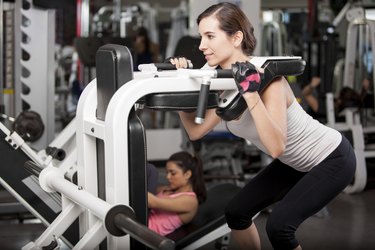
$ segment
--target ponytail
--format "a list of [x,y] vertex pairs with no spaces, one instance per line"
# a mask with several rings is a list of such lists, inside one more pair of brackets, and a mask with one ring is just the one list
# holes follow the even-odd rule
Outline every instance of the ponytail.
[[194,168],[195,173],[193,174],[192,183],[193,189],[196,194],[198,198],[199,204],[203,203],[206,199],[207,197],[207,193],[204,181],[203,172],[203,164],[201,158],[197,155],[193,156],[192,156],[195,167]]
[[197,156],[193,156],[189,153],[184,151],[183,151],[172,154],[167,161],[171,161],[175,162],[178,166],[182,168],[184,172],[190,170],[192,174],[190,180],[193,190],[197,197],[199,204],[203,203],[206,199],[207,197],[207,193],[204,181],[203,174],[203,165],[201,159]]

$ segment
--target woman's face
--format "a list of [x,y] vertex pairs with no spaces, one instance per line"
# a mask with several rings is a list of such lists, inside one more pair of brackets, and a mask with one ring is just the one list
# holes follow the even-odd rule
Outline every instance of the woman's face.
[[187,171],[184,173],[181,167],[179,167],[176,163],[172,161],[168,161],[166,165],[167,176],[166,177],[169,183],[169,187],[173,190],[175,190],[184,186],[188,184],[191,175],[191,171]]
[[201,38],[199,49],[202,51],[209,66],[213,66],[220,65],[224,69],[231,69],[231,64],[236,61],[234,57],[238,51],[238,45],[236,49],[236,42],[234,37],[228,36],[224,31],[219,28],[219,21],[213,16],[209,16],[201,20],[199,24],[199,31]]

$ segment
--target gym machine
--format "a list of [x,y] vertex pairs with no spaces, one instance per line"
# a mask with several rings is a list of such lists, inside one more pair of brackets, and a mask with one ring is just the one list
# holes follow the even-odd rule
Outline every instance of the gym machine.
[[[56,244],[56,238],[65,237],[71,227],[79,232],[79,237],[75,232],[69,245],[76,249],[94,248],[104,240],[108,249],[142,249],[146,246],[156,249],[165,249],[182,248],[198,242],[210,232],[215,232],[216,237],[229,232],[222,213],[216,219],[216,228],[208,231],[205,227],[213,223],[205,223],[200,230],[204,235],[190,243],[185,237],[172,241],[147,229],[147,204],[145,168],[146,160],[144,129],[135,112],[135,103],[144,101],[145,106],[159,109],[174,108],[185,110],[198,109],[196,122],[203,122],[206,108],[218,107],[226,119],[230,119],[232,114],[226,114],[225,108],[230,102],[233,106],[228,111],[237,115],[245,110],[232,79],[215,78],[219,76],[231,77],[231,73],[211,69],[201,70],[182,69],[161,71],[152,69],[134,73],[130,52],[126,47],[117,45],[105,45],[97,52],[97,78],[87,86],[81,96],[78,106],[76,119],[71,123],[71,129],[64,137],[75,138],[75,144],[58,165],[54,159],[58,151],[43,158],[33,152],[16,133],[12,133],[2,126],[6,143],[2,143],[7,150],[19,147],[26,153],[24,157],[32,159],[34,163],[28,161],[27,168],[38,176],[40,187],[50,195],[57,192],[61,194],[61,210],[54,213],[47,229],[37,240],[26,245],[23,249],[35,249]],[[305,64],[297,57],[275,57],[272,62],[267,58],[255,58],[253,63],[265,67],[264,79],[270,81],[274,77],[275,69],[284,69],[284,73],[302,72]],[[77,183],[66,175],[72,167],[76,167]],[[224,99],[219,100],[217,90],[226,90]],[[298,66],[297,70],[289,66]],[[195,233],[189,233],[190,239]],[[223,209],[223,204],[216,206]],[[49,206],[44,210],[52,210]],[[8,184],[9,189],[14,188]],[[33,213],[38,213],[36,208]]]
[[[367,71],[365,63],[364,62],[366,54],[371,53],[373,58],[375,58],[375,20],[367,20],[365,16],[365,10],[359,7],[352,9],[346,13],[347,18],[350,22],[347,31],[346,51],[343,82],[343,86],[351,87],[358,92],[360,92],[362,87],[362,80],[367,76],[363,73]],[[375,72],[372,68],[372,79],[375,79]],[[375,88],[375,82],[373,81],[374,86]]]
[[[342,87],[350,87],[360,94],[362,87],[362,82],[364,78],[368,77],[368,62],[364,62],[367,55],[371,53],[373,58],[375,58],[375,21],[366,19],[364,7],[358,5],[354,5],[348,2],[333,23],[336,26],[343,19],[344,15],[349,22],[347,33],[345,61],[343,65],[344,70],[342,76],[342,82],[338,81],[334,89],[333,93],[326,93],[326,100],[327,120],[328,126],[335,128],[340,131],[349,131],[351,135],[353,147],[355,151],[357,160],[357,166],[355,176],[352,183],[343,191],[350,194],[362,192],[365,188],[367,183],[367,171],[366,158],[375,158],[375,151],[366,147],[364,138],[365,132],[371,132],[372,127],[362,125],[360,115],[357,108],[346,108],[342,113],[345,118],[345,122],[336,122],[334,104],[334,96],[337,96]],[[375,76],[374,68],[371,70],[373,80]]]

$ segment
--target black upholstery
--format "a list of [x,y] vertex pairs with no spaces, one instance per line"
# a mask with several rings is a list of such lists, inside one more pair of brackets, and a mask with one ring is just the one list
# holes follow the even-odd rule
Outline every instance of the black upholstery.
[[[302,60],[290,59],[292,60],[269,60],[261,67],[264,68],[264,72],[262,76],[260,87],[258,91],[261,92],[270,84],[272,83],[275,78],[283,76],[296,76],[302,74],[305,68],[306,63]],[[247,104],[239,92],[236,97],[224,107],[221,107],[216,110],[217,115],[226,121],[230,121],[238,118],[247,108]]]
[[140,119],[133,109],[129,116],[128,125],[128,145],[130,145],[129,150],[129,171],[130,203],[132,207],[136,213],[137,221],[142,223],[146,225],[148,216],[147,203],[145,197],[147,197],[146,168],[146,138],[143,125]]
[[78,37],[74,39],[74,45],[76,49],[81,62],[88,67],[96,67],[96,53],[101,46],[108,44],[116,44],[126,46],[132,53],[132,41],[130,38],[110,37]]
[[192,222],[181,227],[172,233],[166,236],[176,242],[176,248],[180,249],[192,243],[225,223],[224,210],[227,204],[231,199],[241,188],[233,184],[229,183],[225,183],[223,184],[219,184],[211,188],[208,192],[207,199],[204,203],[200,205],[197,213]]
[[[104,121],[108,105],[113,95],[120,87],[133,79],[133,68],[132,57],[130,51],[127,47],[115,44],[107,44],[100,47],[96,53],[97,75],[97,95],[98,103],[96,115],[98,119]],[[128,141],[129,149],[128,153],[129,177],[129,192],[130,206],[134,209],[137,221],[145,225],[147,224],[147,208],[146,175],[146,151],[144,129],[142,124],[133,109],[129,115],[128,124]],[[98,177],[98,193],[100,198],[105,199],[105,187],[104,141],[97,139],[97,147],[98,173],[101,173]],[[132,238],[130,244],[132,249],[147,249],[144,245]]]
[[[145,97],[145,106],[151,109],[168,111],[177,110],[194,111],[198,105],[199,92],[185,92],[183,93],[179,92],[174,93],[166,93],[150,94]],[[211,91],[209,95],[207,106],[207,108],[217,108],[219,96],[218,92]]]

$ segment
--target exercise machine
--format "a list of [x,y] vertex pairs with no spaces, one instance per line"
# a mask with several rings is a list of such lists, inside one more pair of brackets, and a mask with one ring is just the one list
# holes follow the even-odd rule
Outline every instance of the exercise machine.
[[[206,108],[219,107],[220,103],[217,90],[227,90],[228,94],[221,104],[236,102],[237,95],[233,92],[236,88],[233,79],[217,78],[218,77],[231,77],[231,71],[181,69],[175,70],[144,70],[140,72],[134,72],[130,52],[126,47],[118,45],[105,45],[99,49],[97,55],[97,78],[86,87],[79,101],[76,118],[72,123],[72,129],[66,137],[75,136],[75,146],[59,166],[53,159],[54,153],[44,158],[32,152],[20,137],[2,127],[8,148],[20,147],[34,163],[28,162],[28,168],[37,175],[40,187],[49,194],[61,193],[61,211],[57,212],[44,233],[36,240],[26,245],[23,249],[36,249],[54,244],[72,227],[78,230],[79,236],[69,242],[73,249],[91,249],[100,244],[106,244],[108,249],[142,249],[146,246],[156,249],[164,249],[183,248],[199,241],[188,242],[185,237],[174,241],[156,234],[147,228],[147,204],[145,168],[147,156],[145,149],[145,135],[143,127],[135,111],[135,104],[144,101],[144,106],[164,109],[168,107],[183,110],[198,109],[196,122],[204,122],[204,115]],[[299,57],[278,57],[271,61],[267,58],[257,58],[257,65],[273,68],[279,60],[279,66],[287,66],[284,61],[302,62]],[[208,232],[202,226],[200,239],[212,232],[216,232],[213,237],[219,237],[230,231],[225,225],[222,214],[217,218],[223,228],[220,232],[214,231],[219,227]],[[72,177],[67,179],[67,174],[73,165],[76,170],[77,184]],[[265,72],[271,72],[266,67]],[[184,244],[178,242],[186,240]],[[274,76],[270,75],[269,81]],[[220,111],[225,115],[225,110]],[[292,72],[288,66],[288,72]],[[217,207],[222,209],[223,205]]]
[[352,182],[345,188],[344,192],[349,194],[353,194],[361,192],[365,189],[367,182],[367,169],[366,158],[375,158],[375,150],[366,148],[365,144],[364,133],[364,129],[360,121],[360,115],[357,108],[345,108],[340,115],[344,117],[344,122],[337,122],[335,117],[336,117],[334,105],[334,97],[333,93],[326,93],[326,100],[327,125],[338,130],[343,133],[350,132],[347,135],[352,144],[356,157],[356,171]]

